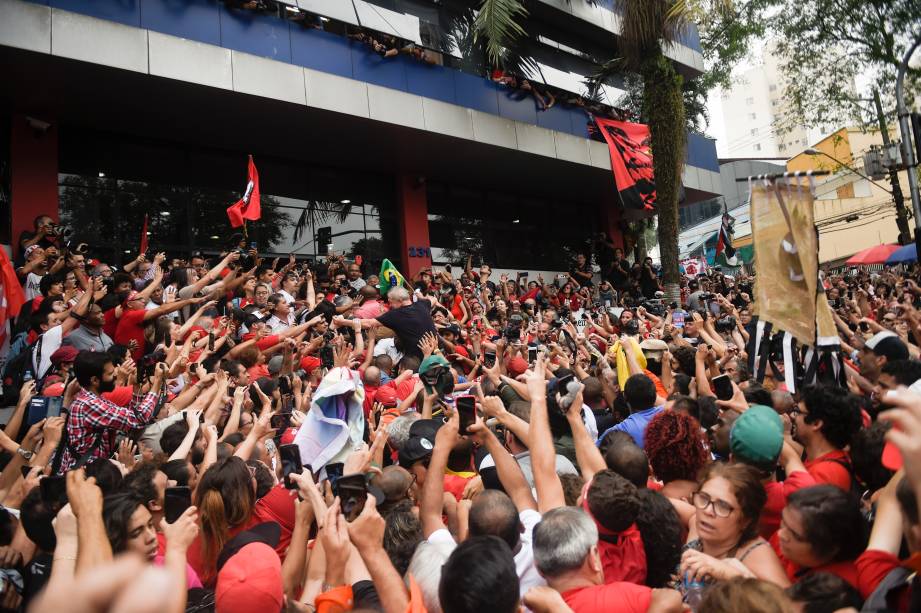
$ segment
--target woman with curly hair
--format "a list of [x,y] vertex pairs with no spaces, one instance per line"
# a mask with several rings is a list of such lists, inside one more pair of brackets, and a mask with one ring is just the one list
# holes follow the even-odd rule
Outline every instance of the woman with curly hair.
[[644,445],[645,450],[656,479],[664,483],[661,493],[667,497],[688,500],[697,487],[698,473],[708,464],[709,456],[699,422],[687,414],[675,411],[663,411],[654,417],[647,426]]

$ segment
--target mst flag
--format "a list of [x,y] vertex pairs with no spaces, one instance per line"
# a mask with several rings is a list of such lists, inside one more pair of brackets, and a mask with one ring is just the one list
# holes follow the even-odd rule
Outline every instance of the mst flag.
[[722,253],[727,264],[731,266],[737,266],[736,251],[732,244],[734,232],[734,225],[735,219],[728,213],[728,209],[724,201],[724,211],[722,217],[721,225],[719,230],[715,256],[715,261]]
[[227,209],[227,214],[232,227],[239,227],[243,225],[245,220],[258,220],[261,216],[259,181],[258,173],[254,163],[252,155],[249,155],[248,162],[248,181],[244,195],[241,199]]
[[595,117],[594,119],[608,145],[611,161],[612,170],[623,208],[639,210],[654,211],[656,207],[656,192],[653,173],[653,160],[650,144],[650,131],[647,125],[619,121]]

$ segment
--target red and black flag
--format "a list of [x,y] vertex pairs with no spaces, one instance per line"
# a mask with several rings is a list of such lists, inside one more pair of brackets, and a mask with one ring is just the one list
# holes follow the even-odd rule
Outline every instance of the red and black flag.
[[722,254],[727,264],[733,266],[737,266],[736,251],[732,243],[734,232],[734,225],[735,219],[728,213],[728,209],[724,201],[724,210],[721,221],[715,254],[715,259]]
[[650,131],[647,125],[595,117],[594,119],[608,145],[613,173],[622,205],[627,209],[656,211],[656,192],[653,169],[653,160],[650,142]]
[[245,192],[241,199],[227,209],[227,213],[231,226],[235,228],[244,225],[244,220],[257,220],[261,218],[261,211],[259,181],[258,173],[254,163],[252,155],[250,155],[248,161],[248,180]]

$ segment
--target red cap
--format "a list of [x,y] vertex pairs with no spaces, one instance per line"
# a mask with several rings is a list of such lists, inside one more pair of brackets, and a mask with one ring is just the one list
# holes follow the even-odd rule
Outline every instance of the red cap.
[[528,362],[518,355],[509,361],[507,365],[507,368],[511,377],[516,377],[526,372],[528,368]]
[[396,395],[398,399],[402,399],[406,398],[412,393],[419,378],[417,374],[416,374],[399,383],[396,389]]
[[50,357],[51,364],[58,365],[64,363],[69,363],[74,362],[79,352],[74,346],[65,345],[56,350]]
[[140,293],[136,291],[131,291],[125,299],[123,304],[126,304],[131,301],[135,300],[139,297]]
[[280,561],[278,555],[268,544],[255,542],[247,545],[231,557],[218,573],[215,595],[215,613],[249,613],[253,611],[280,611],[283,604],[283,592]]
[[374,396],[374,402],[380,403],[386,407],[391,406],[396,406],[400,400],[397,397],[396,389],[392,386],[388,385],[378,388]]
[[316,368],[320,367],[322,361],[318,358],[313,356],[304,356],[300,361],[300,366],[307,374],[311,374]]

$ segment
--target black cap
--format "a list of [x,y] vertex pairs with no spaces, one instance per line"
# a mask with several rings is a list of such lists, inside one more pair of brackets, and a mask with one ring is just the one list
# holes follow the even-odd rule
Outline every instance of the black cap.
[[438,428],[444,423],[438,420],[429,419],[427,420],[417,420],[411,425],[408,439],[399,453],[399,464],[404,468],[409,468],[414,464],[430,456],[434,448],[435,438]]

